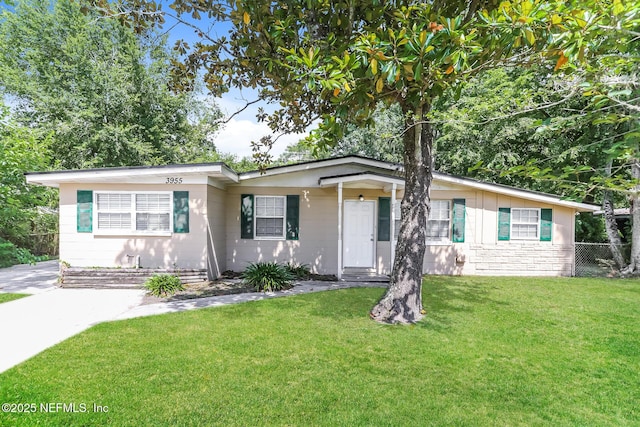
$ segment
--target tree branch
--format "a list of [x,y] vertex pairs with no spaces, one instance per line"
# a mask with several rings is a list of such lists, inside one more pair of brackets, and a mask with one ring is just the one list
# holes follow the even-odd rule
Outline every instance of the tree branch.
[[[618,99],[613,97],[609,97],[609,99],[618,104],[632,111],[639,112],[640,112],[640,107]],[[630,100],[632,101],[640,99],[640,98],[635,98],[634,100]]]
[[220,120],[215,123],[218,124],[225,124],[229,123],[232,119],[244,111],[250,106],[263,101],[263,100],[260,96],[259,98],[252,101],[248,101],[244,100],[246,103],[243,107],[236,111],[232,114],[223,120]]
[[403,131],[401,136],[413,127],[420,124],[432,124],[453,123],[457,123],[473,125],[485,125],[492,122],[506,119],[531,112],[538,111],[559,105],[566,102],[574,96],[578,92],[577,88],[573,88],[568,95],[561,100],[518,111],[505,115],[491,118],[478,122],[462,120],[446,121],[435,120],[417,121]]

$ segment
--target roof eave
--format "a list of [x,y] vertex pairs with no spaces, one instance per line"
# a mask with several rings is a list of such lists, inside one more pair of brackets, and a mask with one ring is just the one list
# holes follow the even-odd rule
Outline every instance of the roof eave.
[[599,206],[583,203],[563,200],[559,197],[537,192],[523,190],[512,187],[473,180],[440,173],[434,171],[433,178],[450,183],[474,188],[479,190],[488,191],[496,193],[535,201],[572,208],[579,212],[594,212],[601,208]]
[[245,172],[239,174],[239,180],[245,180],[282,174],[304,171],[325,167],[335,166],[352,163],[356,163],[361,165],[394,171],[403,171],[402,165],[353,155],[348,156],[304,162],[290,165],[278,166],[261,171],[258,170]]
[[130,177],[133,173],[140,177],[147,177],[161,175],[173,175],[177,174],[196,175],[208,175],[213,174],[223,179],[234,183],[238,183],[238,175],[224,163],[218,163],[214,164],[180,165],[155,166],[151,167],[134,167],[60,171],[46,172],[34,172],[24,173],[27,183],[32,184],[46,186],[55,188],[64,183],[91,182],[98,180],[114,180],[115,183],[120,178]]

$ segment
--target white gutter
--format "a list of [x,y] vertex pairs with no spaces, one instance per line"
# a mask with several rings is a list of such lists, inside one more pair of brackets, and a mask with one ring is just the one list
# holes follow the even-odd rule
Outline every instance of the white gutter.
[[224,165],[217,164],[215,165],[180,165],[149,167],[113,168],[82,170],[61,171],[51,172],[37,172],[25,174],[27,183],[32,184],[36,184],[53,187],[58,187],[60,183],[71,183],[115,181],[122,179],[129,179],[133,176],[141,178],[160,176],[176,176],[215,175],[235,183],[239,181],[236,173]]

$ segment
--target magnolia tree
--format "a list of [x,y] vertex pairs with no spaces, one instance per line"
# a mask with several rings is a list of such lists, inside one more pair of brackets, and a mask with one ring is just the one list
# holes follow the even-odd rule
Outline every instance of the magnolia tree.
[[[274,132],[302,131],[315,121],[321,122],[314,136],[317,144],[331,144],[339,138],[347,125],[366,121],[377,102],[398,103],[404,116],[403,147],[405,190],[401,206],[401,223],[389,289],[369,315],[379,322],[412,323],[422,319],[421,285],[433,166],[432,152],[434,133],[428,118],[434,99],[446,93],[454,95],[469,77],[491,67],[506,65],[516,66],[550,60],[558,71],[587,60],[598,38],[591,38],[594,28],[604,25],[616,27],[626,10],[619,0],[611,2],[589,1],[581,2],[516,0],[499,2],[491,0],[415,2],[411,1],[313,0],[303,2],[291,0],[255,1],[175,0],[170,7],[175,18],[195,28],[194,21],[204,17],[230,26],[227,36],[213,37],[200,28],[196,30],[203,40],[192,47],[180,42],[176,47],[185,53],[185,60],[176,64],[175,82],[181,86],[203,69],[209,89],[217,95],[232,87],[251,87],[259,90],[261,100],[278,103],[280,108],[271,115],[261,114],[260,119],[268,122]],[[102,8],[120,13],[130,11],[128,23],[138,26],[165,20],[154,2],[137,0],[117,6],[105,0],[96,2]],[[272,141],[265,139],[262,144],[268,147]]]

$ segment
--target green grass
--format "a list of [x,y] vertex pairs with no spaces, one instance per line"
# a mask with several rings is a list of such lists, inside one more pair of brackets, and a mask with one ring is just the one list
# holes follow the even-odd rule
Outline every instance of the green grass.
[[[117,425],[121,426],[220,425],[467,426],[565,426],[582,425],[612,426],[640,425],[640,281],[592,279],[437,278],[427,278],[423,291],[427,319],[415,326],[384,326],[370,321],[366,314],[382,293],[382,289],[350,289],[254,302],[230,306],[101,324],[0,375],[0,402],[87,404],[88,413],[44,413],[26,414],[0,413],[0,425]],[[93,404],[108,406],[108,413],[92,413]]]
[[29,296],[28,294],[7,293],[0,293],[0,303],[8,302],[14,300]]

